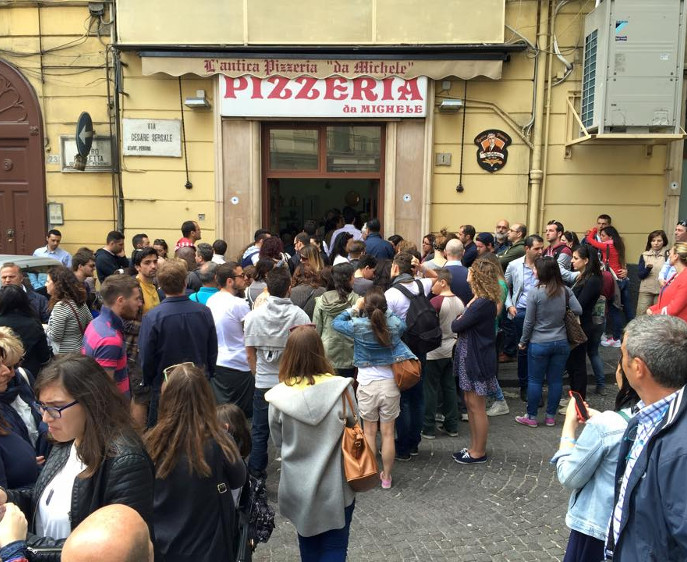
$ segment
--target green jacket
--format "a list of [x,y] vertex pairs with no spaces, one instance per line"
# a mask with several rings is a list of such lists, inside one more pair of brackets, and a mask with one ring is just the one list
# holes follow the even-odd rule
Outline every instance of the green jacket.
[[355,292],[351,292],[346,300],[342,301],[335,290],[330,290],[315,299],[315,307],[313,315],[313,320],[322,339],[326,356],[336,369],[348,369],[353,368],[353,339],[338,332],[332,328],[332,322],[341,312],[354,306],[359,297]]
[[498,255],[499,260],[504,271],[504,273],[509,263],[525,255],[525,244],[524,240],[520,240],[511,246],[502,253]]

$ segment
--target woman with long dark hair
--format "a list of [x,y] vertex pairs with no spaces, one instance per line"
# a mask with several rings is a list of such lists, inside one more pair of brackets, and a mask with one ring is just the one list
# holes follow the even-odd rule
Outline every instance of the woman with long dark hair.
[[354,364],[358,368],[357,381],[358,385],[357,394],[361,417],[364,421],[364,430],[366,441],[376,451],[376,437],[378,428],[381,434],[381,450],[383,470],[380,475],[383,489],[389,489],[392,485],[392,470],[396,453],[394,438],[395,421],[400,412],[400,392],[396,384],[391,366],[392,363],[416,357],[400,339],[406,328],[405,322],[389,311],[384,294],[379,287],[371,287],[363,298],[359,298],[353,307],[346,310],[336,317],[332,325],[334,329],[354,340]]
[[26,293],[21,287],[14,285],[7,285],[0,288],[0,326],[8,327],[20,338],[24,351],[20,365],[36,377],[41,367],[47,363],[52,357],[52,351],[48,344],[45,332],[35,311],[31,305]]
[[[586,356],[589,355],[596,376],[597,394],[604,393],[605,378],[602,365],[599,373],[597,371],[600,361],[598,354],[598,348],[603,328],[603,317],[595,314],[602,289],[602,276],[597,251],[586,245],[580,245],[573,251],[572,262],[573,269],[580,273],[572,286],[572,290],[582,309],[580,321],[583,330],[587,338],[587,342],[577,345],[570,353],[567,363],[567,371],[570,377],[570,389],[579,393],[584,398],[586,397],[587,377]],[[605,307],[605,301],[598,306]]]
[[[335,288],[326,292],[315,299],[315,306],[313,314],[313,320],[322,339],[326,356],[336,369],[336,373],[342,376],[353,377],[355,373],[354,362],[353,339],[336,331],[332,326],[333,320],[345,310],[355,305],[359,297],[353,290],[354,268],[350,263],[343,263],[332,266],[332,280]],[[337,243],[345,233],[341,233],[337,237],[335,243]]]
[[667,255],[666,248],[668,241],[665,231],[661,230],[655,230],[648,234],[645,250],[640,256],[638,263],[638,275],[640,282],[636,314],[639,316],[645,314],[648,308],[657,302],[661,287],[659,283],[659,274],[665,263]]
[[329,257],[333,266],[340,264],[349,262],[347,247],[348,241],[352,239],[353,235],[347,232],[341,232],[336,238]]
[[86,303],[86,292],[84,287],[71,270],[63,266],[54,266],[48,270],[46,285],[46,291],[50,297],[49,306],[51,313],[48,322],[47,334],[51,342],[55,354],[60,354],[74,352],[80,352],[83,344],[83,336],[87,326],[93,318],[91,313]]
[[41,371],[34,388],[39,401],[35,405],[48,425],[50,434],[56,443],[33,487],[11,490],[0,490],[0,505],[10,501],[19,506],[29,521],[28,547],[33,547],[35,560],[58,560],[62,545],[73,529],[98,508],[113,504],[123,504],[137,510],[152,531],[154,468],[140,438],[134,429],[128,406],[111,377],[90,357],[77,354],[67,354],[56,359]]
[[165,369],[157,423],[146,435],[146,444],[155,468],[154,524],[156,543],[166,562],[210,562],[233,559],[234,554],[232,509],[224,511],[218,488],[222,483],[229,489],[240,488],[246,481],[246,469],[236,444],[226,431],[222,429],[217,419],[215,402],[211,387],[203,370],[190,363],[184,363]]
[[561,397],[563,373],[570,350],[564,321],[567,305],[578,316],[582,313],[582,309],[572,290],[564,286],[557,260],[551,257],[543,257],[535,260],[535,271],[538,281],[537,286],[529,292],[527,299],[526,312],[519,348],[528,352],[527,415],[515,417],[517,423],[533,428],[538,426],[537,416],[545,377],[548,382],[548,399],[546,408],[545,425],[555,426],[555,418]]
[[601,345],[608,347],[620,347],[622,338],[623,326],[622,314],[624,313],[627,323],[635,317],[632,299],[630,293],[629,280],[627,276],[624,241],[614,226],[606,226],[598,232],[600,242],[596,238],[597,232],[596,227],[592,228],[586,238],[587,242],[598,250],[601,262],[613,273],[620,291],[622,310],[611,304],[608,306],[612,330],[612,338],[602,338]]
[[423,238],[422,243],[421,262],[430,261],[434,258],[434,243],[436,238],[433,233],[427,233]]
[[279,369],[279,383],[265,394],[265,399],[269,404],[269,419],[270,433],[275,446],[281,449],[282,458],[278,494],[280,513],[292,522],[297,532],[302,561],[336,560],[345,561],[350,527],[355,501],[355,494],[347,483],[343,466],[341,444],[345,418],[352,422],[354,414],[349,403],[355,404],[350,379],[334,376],[332,366],[325,357],[322,342],[316,331],[308,326],[299,326],[292,329],[281,358]]
[[564,562],[584,562],[604,559],[604,542],[614,503],[615,476],[620,444],[639,397],[628,381],[619,362],[616,372],[616,381],[619,387],[614,409],[602,412],[588,408],[590,418],[585,422],[578,438],[576,434],[581,423],[576,412],[574,399],[569,402],[561,435],[559,449],[550,462],[556,465],[558,479],[561,484],[572,491],[566,516],[566,523],[571,530]]

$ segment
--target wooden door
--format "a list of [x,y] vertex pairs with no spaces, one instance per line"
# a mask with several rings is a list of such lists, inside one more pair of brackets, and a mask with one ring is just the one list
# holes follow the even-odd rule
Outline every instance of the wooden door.
[[42,119],[38,100],[33,89],[26,79],[12,65],[0,60],[0,254],[30,254],[38,247],[44,245],[46,226],[45,177]]

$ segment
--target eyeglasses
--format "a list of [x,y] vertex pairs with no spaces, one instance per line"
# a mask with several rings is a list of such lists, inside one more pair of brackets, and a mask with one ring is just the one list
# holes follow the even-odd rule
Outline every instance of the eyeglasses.
[[62,417],[62,412],[67,409],[79,403],[76,399],[74,401],[64,406],[60,407],[48,406],[40,402],[33,402],[32,406],[42,415],[47,413],[50,418],[54,419],[58,419]]
[[181,366],[189,367],[193,367],[196,365],[192,362],[187,361],[169,366],[163,369],[163,376],[165,381],[167,381],[169,375],[172,371],[178,367],[183,367]]
[[312,328],[316,328],[316,324],[312,323],[308,323],[308,324],[295,325],[289,328],[289,331],[290,333],[299,328],[304,327]]

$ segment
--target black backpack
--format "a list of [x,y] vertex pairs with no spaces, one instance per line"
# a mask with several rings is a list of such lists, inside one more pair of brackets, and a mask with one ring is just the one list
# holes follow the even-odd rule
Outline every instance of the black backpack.
[[419,292],[416,296],[400,284],[392,286],[409,299],[410,303],[406,318],[407,329],[402,339],[415,354],[424,354],[439,347],[442,342],[442,333],[438,314],[425,295],[424,288],[420,281],[415,280],[418,286]]

